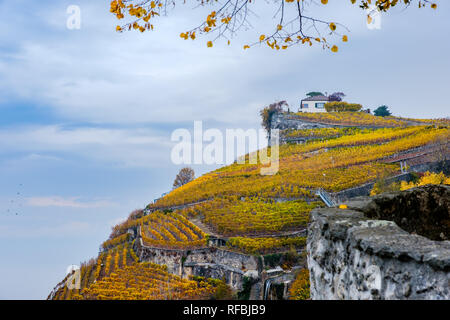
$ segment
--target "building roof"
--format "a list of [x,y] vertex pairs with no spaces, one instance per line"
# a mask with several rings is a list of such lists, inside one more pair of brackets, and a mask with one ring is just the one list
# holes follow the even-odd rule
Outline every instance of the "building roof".
[[304,101],[329,101],[329,98],[326,96],[320,95],[316,95],[318,96],[312,96],[301,100]]

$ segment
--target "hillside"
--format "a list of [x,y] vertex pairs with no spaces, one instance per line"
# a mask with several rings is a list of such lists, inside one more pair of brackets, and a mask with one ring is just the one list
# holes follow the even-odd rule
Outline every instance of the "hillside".
[[[307,138],[302,144],[287,143],[280,146],[279,172],[274,175],[260,175],[261,164],[232,164],[206,174],[172,191],[144,209],[133,212],[126,222],[114,227],[110,239],[104,242],[99,257],[81,266],[81,290],[69,290],[63,285],[56,287],[49,299],[180,299],[229,297],[232,292],[241,298],[261,298],[271,294],[270,282],[293,280],[299,271],[299,279],[294,286],[298,296],[304,296],[298,283],[304,283],[305,273],[304,246],[309,213],[315,207],[326,206],[316,192],[320,189],[331,195],[338,195],[346,190],[391,177],[405,177],[398,161],[407,161],[411,168],[420,171],[430,163],[439,163],[446,159],[437,150],[448,149],[450,130],[448,120],[422,120],[376,117],[361,113],[290,114],[297,120],[315,123],[323,127],[302,129],[284,128],[286,136]],[[143,282],[153,288],[142,292]],[[225,282],[232,289],[226,290]]]

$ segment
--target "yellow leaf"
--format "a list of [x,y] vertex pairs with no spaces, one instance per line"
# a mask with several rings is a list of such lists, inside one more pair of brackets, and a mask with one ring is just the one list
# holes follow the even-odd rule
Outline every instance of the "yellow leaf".
[[347,209],[348,208],[347,205],[343,204],[339,205],[339,208],[342,209]]
[[244,45],[244,47],[242,48],[247,49],[251,47],[248,45]]
[[282,25],[278,24],[277,27],[278,32],[279,31],[282,30]]
[[328,0],[321,0],[321,3],[325,5],[328,3]]
[[333,31],[337,30],[336,29],[336,27],[335,22],[334,24],[333,22],[329,24],[330,29]]
[[207,43],[207,47],[212,47],[213,45],[212,41],[208,41]]
[[335,45],[333,45],[331,49],[331,51],[336,53],[337,51],[338,53],[338,47]]
[[343,35],[342,40],[343,42],[347,42],[348,40],[348,39],[347,35]]
[[261,35],[259,38],[260,41],[263,41],[265,39],[265,35]]

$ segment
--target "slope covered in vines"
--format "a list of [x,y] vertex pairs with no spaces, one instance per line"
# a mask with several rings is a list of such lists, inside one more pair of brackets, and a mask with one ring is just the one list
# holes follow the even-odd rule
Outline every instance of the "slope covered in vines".
[[[279,254],[285,252],[295,252],[305,246],[305,234],[310,212],[313,208],[324,205],[315,193],[318,188],[335,192],[372,182],[381,177],[392,176],[401,173],[399,165],[385,160],[396,155],[450,140],[450,128],[444,122],[431,126],[406,126],[406,122],[397,124],[393,118],[391,128],[356,129],[358,128],[297,130],[290,132],[292,136],[315,137],[302,144],[284,144],[279,147],[279,171],[273,175],[260,175],[261,164],[232,164],[206,174],[172,191],[143,210],[136,210],[123,222],[113,227],[110,238],[103,243],[98,257],[81,265],[81,289],[69,290],[67,286],[58,287],[52,299],[207,299],[213,297],[219,289],[227,286],[219,280],[205,279],[184,279],[168,273],[166,267],[140,261],[133,249],[135,241],[141,241],[144,246],[161,249],[191,250],[210,246],[208,239],[212,236],[221,237],[225,242],[221,249],[256,255]],[[303,282],[299,280],[294,296],[302,296],[304,288]]]

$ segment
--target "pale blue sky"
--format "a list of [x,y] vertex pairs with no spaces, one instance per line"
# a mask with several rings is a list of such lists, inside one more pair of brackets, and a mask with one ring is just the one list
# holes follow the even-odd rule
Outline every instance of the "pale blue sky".
[[[265,25],[261,19],[254,18],[255,29],[244,32],[228,46],[218,43],[211,49],[206,48],[206,38],[194,42],[181,40],[178,35],[196,24],[205,13],[190,10],[194,5],[179,6],[169,18],[161,18],[154,33],[114,33],[116,21],[109,13],[108,1],[33,1],[0,1],[0,299],[20,298],[33,299],[45,298],[54,285],[63,278],[67,266],[95,256],[101,243],[108,236],[110,227],[134,209],[143,207],[169,188],[179,167],[170,163],[170,133],[177,128],[192,128],[194,120],[203,120],[207,128],[259,128],[258,110],[263,106],[284,98],[294,107],[307,91],[344,91],[348,101],[360,103],[372,109],[386,103],[395,115],[411,117],[449,117],[449,105],[446,97],[450,84],[448,77],[450,70],[448,33],[450,29],[450,4],[440,0],[438,10],[412,8],[403,12],[398,10],[382,18],[381,30],[367,30],[363,12],[349,4],[333,2],[327,7],[313,6],[311,14],[329,16],[346,24],[351,30],[348,43],[341,45],[337,55],[317,48],[299,47],[283,52],[275,52],[265,47],[242,51],[242,45],[255,39]],[[80,5],[82,21],[80,30],[66,30],[66,7],[71,4]],[[262,3],[260,16],[268,15],[269,5]],[[215,168],[198,166],[198,174]]]

